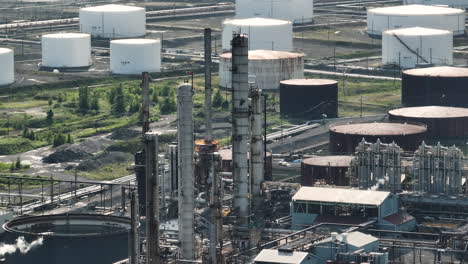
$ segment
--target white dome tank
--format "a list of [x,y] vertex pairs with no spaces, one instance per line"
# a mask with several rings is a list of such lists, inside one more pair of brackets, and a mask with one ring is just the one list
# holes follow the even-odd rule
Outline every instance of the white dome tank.
[[161,44],[159,39],[156,40],[152,39],[125,39],[121,40],[114,40],[110,42],[110,69],[112,73],[119,74],[140,74],[143,72],[159,72],[161,67]]
[[12,49],[4,48],[0,48],[0,86],[10,84],[14,82],[14,53]]
[[144,36],[146,33],[146,29],[145,25],[146,21],[146,14],[144,8],[132,6],[110,4],[106,5],[81,8],[79,12],[80,28],[81,32],[90,34],[94,37],[107,38],[127,38]]
[[404,0],[403,3],[407,5],[413,4],[428,5],[444,5],[449,7],[458,8],[468,8],[468,1],[466,0]]
[[278,19],[291,21],[295,24],[309,23],[313,21],[313,0],[282,0],[278,1],[264,0],[236,0],[236,4],[235,6],[237,18],[243,18],[260,17]]
[[227,20],[223,22],[222,41],[222,49],[226,51],[231,51],[231,41],[233,36],[233,32],[247,34],[249,39],[249,50],[263,49],[266,50],[291,51],[293,50],[293,30],[292,23],[288,21],[282,20],[262,18],[251,18],[247,19],[239,19]]
[[382,38],[382,60],[383,64],[391,64],[398,65],[402,68],[413,68],[418,64],[446,65],[452,65],[453,61],[453,36],[451,31],[416,27],[410,28],[391,30],[385,31]]
[[70,67],[86,67],[91,65],[91,38],[89,34],[79,33],[60,33],[56,34],[48,34],[42,36],[42,66],[47,67],[67,68]]
[[459,9],[438,6],[416,5],[405,5],[401,6],[395,6],[371,9],[367,11],[367,32],[371,35],[381,36],[385,30],[414,27],[422,27],[446,30],[452,31],[454,35],[463,35],[465,28],[465,15],[463,10]]
[[[303,62],[304,54],[288,52],[265,50],[250,50],[248,56],[248,67],[249,76],[255,77],[255,82],[258,88],[264,91],[279,91],[280,81],[292,79],[300,79],[304,77],[304,64]],[[232,57],[231,53],[225,53],[220,56],[219,65],[220,86],[225,89],[232,89]]]

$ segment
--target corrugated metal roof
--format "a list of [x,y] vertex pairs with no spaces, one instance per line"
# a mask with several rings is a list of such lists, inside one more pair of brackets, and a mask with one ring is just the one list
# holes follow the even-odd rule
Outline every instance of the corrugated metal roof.
[[300,264],[309,255],[307,252],[303,252],[295,251],[291,252],[269,249],[263,249],[257,256],[254,260],[254,262],[267,262],[271,263],[294,264]]
[[297,193],[293,196],[292,200],[294,201],[298,200],[307,201],[317,201],[335,203],[355,204],[372,205],[379,206],[390,194],[390,192],[379,191],[363,190],[351,189],[333,188],[311,187],[301,187]]
[[[336,238],[338,242],[343,242],[344,236],[344,234],[346,234],[346,244],[359,248],[363,247],[376,241],[379,239],[371,235],[365,234],[361,232],[357,231],[353,231],[355,232],[346,233],[339,234]],[[319,242],[319,244],[327,243],[331,242],[331,237],[326,239]]]

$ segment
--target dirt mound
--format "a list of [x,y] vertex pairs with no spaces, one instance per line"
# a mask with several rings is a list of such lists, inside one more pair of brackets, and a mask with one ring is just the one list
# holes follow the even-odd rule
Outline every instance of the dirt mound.
[[57,163],[68,162],[86,159],[92,157],[94,153],[99,152],[103,150],[112,143],[112,140],[107,139],[103,137],[99,138],[88,139],[78,143],[71,144],[67,144],[57,147],[54,152],[47,156],[43,158],[43,163]]
[[107,151],[96,155],[92,157],[81,162],[77,167],[78,170],[85,171],[90,171],[95,170],[101,167],[105,166],[109,164],[121,163],[125,163],[132,162],[133,160],[133,155],[123,152],[107,152]]
[[127,128],[121,128],[114,130],[109,137],[110,139],[117,140],[123,140],[133,138],[141,135],[141,131],[140,133],[139,131]]

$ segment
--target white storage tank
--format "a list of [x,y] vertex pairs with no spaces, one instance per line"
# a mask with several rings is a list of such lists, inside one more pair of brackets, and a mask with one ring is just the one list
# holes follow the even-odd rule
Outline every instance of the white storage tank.
[[309,23],[313,21],[313,0],[282,0],[278,1],[264,0],[236,0],[236,4],[235,6],[237,18],[243,18],[260,17],[278,19],[291,21],[295,24]]
[[464,34],[465,26],[465,15],[464,11],[460,9],[437,6],[419,5],[404,5],[402,6],[396,6],[377,8],[371,9],[367,11],[367,31],[369,35],[381,36],[385,30],[414,27],[422,27],[446,30],[452,31],[455,36]]
[[159,72],[161,67],[161,44],[159,39],[124,39],[120,40],[114,40],[110,42],[110,69],[112,73],[119,74],[140,74],[143,72]]
[[4,48],[0,48],[0,86],[6,85],[10,84],[14,82],[14,53],[12,49]]
[[110,4],[106,5],[81,8],[79,12],[80,28],[81,32],[90,34],[94,37],[107,38],[122,38],[139,37],[145,35],[146,27],[145,28],[146,18],[145,9],[140,7]]
[[[280,81],[291,79],[298,79],[304,77],[304,64],[303,62],[304,54],[300,53],[285,52],[281,51],[261,50],[250,50],[248,56],[248,70],[249,74],[255,81],[258,88],[264,91],[272,91],[279,92]],[[220,86],[224,89],[232,89],[232,57],[231,53],[225,53],[220,56],[219,63]]]
[[449,65],[453,64],[453,35],[451,31],[416,27],[411,28],[399,29],[385,31],[382,38],[382,60],[384,65],[391,64],[398,65],[402,68],[413,68],[418,64]]
[[59,33],[55,34],[47,34],[42,36],[42,66],[47,67],[67,68],[80,67],[86,67],[91,65],[91,38],[89,34],[79,33]]
[[289,51],[293,51],[293,30],[292,23],[288,21],[282,20],[262,18],[250,18],[246,19],[237,19],[227,20],[223,22],[222,41],[222,49],[226,51],[231,51],[231,42],[234,32],[236,33],[247,34],[249,39],[249,50],[263,49],[268,50]]
[[468,1],[466,0],[404,0],[403,3],[407,5],[413,4],[430,5],[444,5],[449,7],[460,8],[468,8]]

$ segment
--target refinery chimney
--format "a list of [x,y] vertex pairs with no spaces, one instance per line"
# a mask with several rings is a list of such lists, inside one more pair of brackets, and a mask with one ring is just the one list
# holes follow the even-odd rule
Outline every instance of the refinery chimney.
[[193,90],[191,85],[187,84],[181,84],[178,89],[178,105],[177,109],[178,121],[178,158],[179,192],[179,239],[181,243],[180,258],[186,260],[194,260],[195,243],[194,230],[194,177],[193,173],[194,169],[194,131],[192,111],[193,107]]
[[243,35],[235,34],[232,41],[232,119],[232,144],[233,170],[234,192],[234,210],[237,215],[237,227],[248,227],[249,207],[249,189],[248,170],[247,149],[249,134],[249,103],[248,98],[249,94],[248,73],[248,38]]
[[250,93],[251,101],[251,130],[250,153],[250,175],[252,186],[251,185],[252,199],[252,208],[255,213],[257,223],[263,223],[263,207],[262,184],[264,180],[264,151],[262,131],[263,119],[263,97],[261,91],[254,86]]

